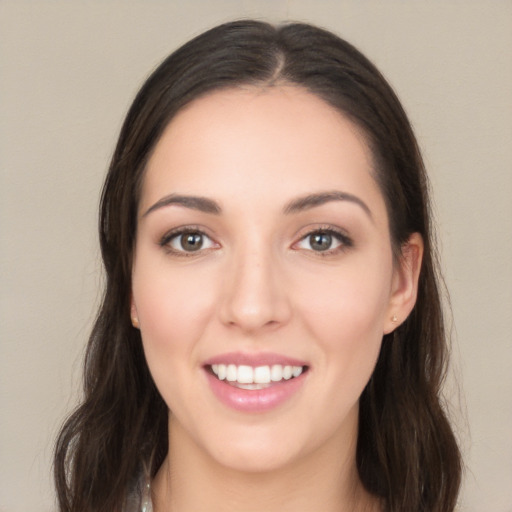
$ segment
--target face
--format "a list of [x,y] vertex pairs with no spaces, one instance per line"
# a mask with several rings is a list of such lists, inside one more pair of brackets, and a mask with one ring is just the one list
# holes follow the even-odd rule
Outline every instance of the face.
[[408,285],[402,269],[394,265],[385,203],[372,174],[372,159],[366,144],[355,126],[323,101],[300,88],[280,86],[267,89],[248,88],[216,92],[193,102],[172,120],[155,149],[147,167],[140,201],[132,289],[132,316],[137,318],[150,371],[170,411],[170,432],[209,459],[238,470],[276,469],[299,459],[320,460],[318,455],[356,444],[359,397],[373,370],[384,334],[394,327],[391,317],[405,315],[400,296]]

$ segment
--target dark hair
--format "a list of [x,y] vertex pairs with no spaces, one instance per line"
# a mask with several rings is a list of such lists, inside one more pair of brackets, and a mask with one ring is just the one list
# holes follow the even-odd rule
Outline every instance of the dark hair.
[[446,512],[454,509],[461,479],[461,456],[441,402],[440,389],[444,375],[447,349],[430,222],[427,179],[418,146],[405,112],[393,91],[376,68],[353,46],[327,31],[304,24],[287,24],[277,27],[262,22],[238,21],[218,26],[193,39],[168,57],[151,75],[134,100],[121,131],[102,193],[99,232],[106,277],[104,298],[90,338],[85,361],[83,402],[66,422],[57,441],[54,467],[60,512],[119,512],[142,466],[154,474],[167,453],[167,408],[153,384],[143,353],[140,334],[130,323],[131,275],[138,201],[146,164],[165,127],[184,105],[214,90],[247,85],[266,87],[285,83],[300,86],[318,96],[353,121],[363,133],[374,157],[376,178],[386,202],[395,257],[400,257],[401,247],[414,231],[421,234],[425,243],[417,302],[409,318],[391,334],[385,335],[376,368],[361,397],[357,460],[360,478],[367,491],[381,498],[385,512]]

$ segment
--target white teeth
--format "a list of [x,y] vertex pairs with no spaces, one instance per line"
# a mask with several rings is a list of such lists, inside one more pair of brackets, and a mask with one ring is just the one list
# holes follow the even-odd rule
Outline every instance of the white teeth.
[[231,364],[227,366],[226,380],[230,382],[235,382],[237,379],[237,367],[233,364]]
[[[218,371],[217,375],[220,380],[222,380],[226,379],[227,371],[226,365],[221,364],[219,365],[218,366]],[[215,374],[215,369],[214,372]]]
[[259,366],[261,367],[256,367],[254,370],[254,381],[255,383],[264,384],[269,384],[271,380],[271,377],[270,370],[269,366]]
[[283,376],[283,367],[280,365],[273,365],[271,369],[271,379],[273,382],[277,382],[282,380]]
[[292,376],[295,378],[299,376],[302,373],[303,369],[304,368],[295,366],[293,367],[292,368]]
[[254,383],[254,372],[252,367],[248,366],[239,366],[237,372],[237,382],[243,384],[250,384]]
[[253,367],[246,365],[239,366],[232,364],[227,365],[223,364],[214,364],[211,367],[213,373],[217,376],[219,380],[226,380],[232,383],[237,383],[243,385],[248,385],[255,384],[268,385],[272,382],[277,382],[293,378],[299,377],[305,369],[301,366],[281,365],[263,366]]

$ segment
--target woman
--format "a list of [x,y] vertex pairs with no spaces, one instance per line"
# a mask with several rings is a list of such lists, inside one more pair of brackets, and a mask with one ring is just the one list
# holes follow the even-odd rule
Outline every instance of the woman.
[[162,63],[141,89],[127,115],[102,194],[100,236],[107,279],[104,299],[91,336],[85,364],[85,400],[64,426],[56,447],[55,476],[61,511],[199,510],[454,511],[462,467],[456,441],[439,400],[446,346],[429,216],[427,180],[412,129],[398,100],[376,68],[352,46],[328,32],[303,24],[276,27],[256,21],[239,21],[216,27],[183,46]]

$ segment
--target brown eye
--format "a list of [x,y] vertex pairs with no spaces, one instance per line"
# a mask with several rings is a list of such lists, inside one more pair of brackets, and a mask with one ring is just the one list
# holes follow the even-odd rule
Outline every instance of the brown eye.
[[296,248],[314,252],[331,254],[335,252],[341,251],[347,248],[352,247],[353,243],[351,239],[346,235],[332,229],[321,229],[319,230],[313,231],[305,236],[296,244]]
[[205,234],[199,231],[182,231],[165,236],[159,245],[166,246],[175,253],[192,253],[211,248],[216,244]]
[[197,251],[202,248],[203,242],[203,236],[198,233],[183,233],[179,238],[179,242],[181,246],[182,250],[189,252]]

